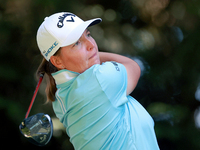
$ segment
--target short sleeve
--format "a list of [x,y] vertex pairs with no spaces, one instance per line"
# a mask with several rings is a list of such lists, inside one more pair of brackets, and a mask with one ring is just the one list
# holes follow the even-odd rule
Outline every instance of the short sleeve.
[[95,72],[96,72],[96,76],[99,83],[102,89],[105,93],[111,102],[115,107],[117,107],[127,102],[128,102],[127,95],[126,97],[127,83],[127,74],[125,66],[122,65],[122,64],[115,62],[106,62],[101,65],[98,68]]

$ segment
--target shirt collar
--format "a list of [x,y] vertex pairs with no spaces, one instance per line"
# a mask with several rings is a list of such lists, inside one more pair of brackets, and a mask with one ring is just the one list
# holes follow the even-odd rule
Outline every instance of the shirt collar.
[[58,71],[54,73],[52,73],[53,78],[54,78],[57,85],[64,83],[78,76],[79,74],[80,73],[70,71],[65,69]]

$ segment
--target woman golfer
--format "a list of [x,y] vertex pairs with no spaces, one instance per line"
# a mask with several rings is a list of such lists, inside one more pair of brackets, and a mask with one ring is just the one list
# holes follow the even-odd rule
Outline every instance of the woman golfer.
[[151,117],[143,107],[133,98],[129,94],[133,91],[136,86],[140,76],[140,69],[136,62],[126,57],[110,53],[99,52],[95,40],[91,37],[90,32],[87,28],[101,22],[100,18],[93,19],[88,21],[84,21],[74,14],[67,12],[53,14],[46,18],[39,28],[37,34],[37,42],[40,50],[44,58],[37,72],[45,72],[49,78],[46,89],[46,93],[49,100],[52,101],[54,112],[66,128],[66,130],[71,142],[76,150],[84,149],[85,150],[97,150],[101,149],[114,150],[159,150],[154,130],[154,123]]

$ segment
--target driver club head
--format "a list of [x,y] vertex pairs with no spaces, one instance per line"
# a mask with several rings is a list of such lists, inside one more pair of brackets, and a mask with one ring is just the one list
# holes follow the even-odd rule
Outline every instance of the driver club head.
[[47,144],[50,140],[52,136],[53,130],[53,126],[52,121],[49,115],[47,114],[42,113],[38,113],[38,114],[31,116],[23,120],[24,121],[20,124],[19,129],[24,136],[25,137],[32,143],[38,146],[43,146]]

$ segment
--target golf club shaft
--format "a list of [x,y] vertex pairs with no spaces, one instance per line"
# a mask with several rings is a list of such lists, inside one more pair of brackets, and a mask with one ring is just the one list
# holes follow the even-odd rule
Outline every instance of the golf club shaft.
[[44,74],[40,74],[40,77],[35,90],[30,104],[28,110],[26,114],[25,119],[28,118],[30,111],[35,100],[35,98],[39,89],[41,83],[43,79]]

